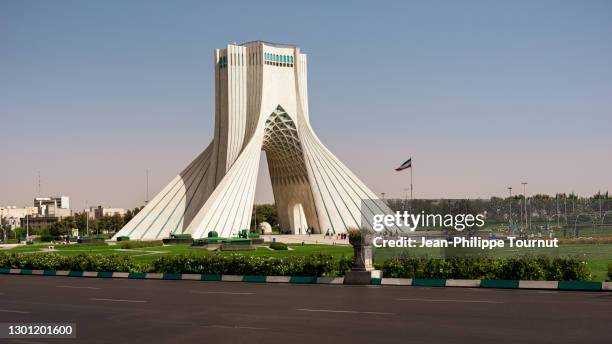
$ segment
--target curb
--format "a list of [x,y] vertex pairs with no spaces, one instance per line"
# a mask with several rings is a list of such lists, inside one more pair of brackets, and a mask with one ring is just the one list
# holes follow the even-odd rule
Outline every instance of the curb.
[[[27,275],[99,278],[145,279],[164,280],[218,281],[229,282],[268,283],[313,284],[343,284],[344,277],[286,276],[236,275],[199,274],[163,273],[142,273],[77,271],[20,269],[0,268],[0,274]],[[580,291],[612,291],[612,282],[582,281],[541,281],[519,280],[471,280],[449,279],[372,278],[370,285],[404,286],[437,287],[449,287],[511,289],[534,289]]]

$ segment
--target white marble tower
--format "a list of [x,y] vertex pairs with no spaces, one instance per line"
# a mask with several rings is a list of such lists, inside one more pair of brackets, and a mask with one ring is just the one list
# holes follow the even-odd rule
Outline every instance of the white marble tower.
[[341,233],[352,227],[359,227],[363,218],[371,218],[372,213],[388,212],[375,195],[342,163],[318,139],[309,122],[307,83],[307,57],[295,46],[257,41],[214,50],[216,95],[214,139],[202,153],[152,199],[116,236],[128,236],[133,240],[152,240],[168,237],[170,233],[189,233],[195,238],[205,237],[209,231],[215,231],[224,237],[234,235],[241,229],[249,228],[252,212],[261,151],[266,152],[280,227],[295,233],[304,233],[309,226],[316,233],[334,232]]

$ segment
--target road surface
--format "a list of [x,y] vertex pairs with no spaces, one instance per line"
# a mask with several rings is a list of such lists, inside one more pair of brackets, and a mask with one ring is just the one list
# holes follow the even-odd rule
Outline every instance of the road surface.
[[237,282],[213,282],[84,278],[0,275],[0,322],[75,322],[77,327],[77,339],[13,339],[4,341],[10,343],[52,343],[56,342],[79,343],[180,343],[189,342],[210,343],[430,343],[611,343],[612,293],[521,290],[503,290],[468,288],[437,288],[386,286],[301,285],[289,284],[253,284]]

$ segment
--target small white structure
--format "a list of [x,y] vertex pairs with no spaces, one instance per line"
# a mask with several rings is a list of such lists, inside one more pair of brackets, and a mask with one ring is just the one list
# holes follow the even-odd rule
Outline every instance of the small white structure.
[[261,222],[258,227],[259,231],[263,234],[272,234],[272,226],[267,222]]
[[[266,153],[281,231],[304,235],[309,228],[312,233],[342,233],[351,227],[360,227],[362,218],[371,218],[372,213],[390,212],[387,208],[360,180],[323,145],[312,129],[309,119],[307,75],[307,56],[295,46],[257,41],[238,45],[231,44],[214,52],[216,94],[214,139],[203,152],[158,194],[115,236],[128,236],[132,239],[152,240],[165,237],[170,233],[189,233],[194,238],[206,237],[208,232],[215,231],[221,236],[228,236],[250,226],[261,151]],[[372,206],[362,207],[364,199]]]

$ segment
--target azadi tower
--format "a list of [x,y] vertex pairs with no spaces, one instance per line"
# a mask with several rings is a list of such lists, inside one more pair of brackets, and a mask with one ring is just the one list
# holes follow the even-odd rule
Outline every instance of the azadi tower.
[[207,148],[164,188],[127,224],[115,236],[128,236],[133,240],[149,240],[165,238],[172,234],[190,233],[194,239],[204,237],[211,231],[216,231],[221,237],[229,237],[250,226],[261,152],[265,151],[268,163],[274,197],[281,229],[302,235],[310,227],[314,233],[343,233],[348,228],[361,226],[362,219],[371,218],[372,213],[382,213],[388,210],[358,178],[324,146],[314,132],[309,121],[307,78],[307,56],[294,46],[256,41],[215,50],[215,125],[214,138]]

